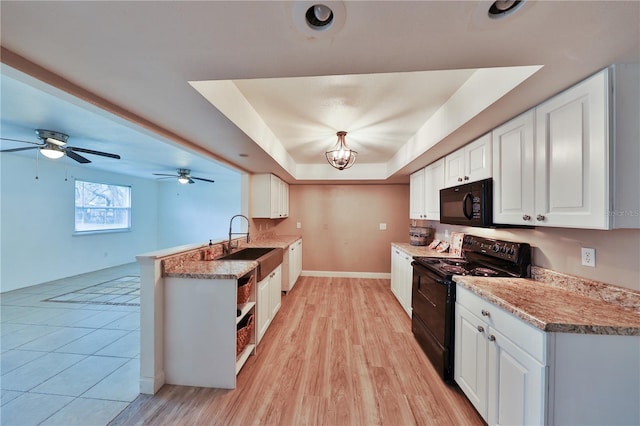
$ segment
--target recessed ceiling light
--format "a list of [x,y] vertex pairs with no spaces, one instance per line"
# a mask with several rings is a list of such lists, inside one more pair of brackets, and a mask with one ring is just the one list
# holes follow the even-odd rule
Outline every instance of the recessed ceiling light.
[[306,21],[310,28],[317,30],[321,30],[332,23],[334,17],[333,12],[330,7],[323,4],[316,4],[307,9],[305,16]]
[[496,0],[489,9],[488,14],[490,18],[501,18],[508,15],[512,13],[522,6],[525,0]]
[[346,13],[345,5],[342,1],[330,0],[297,0],[288,2],[287,3],[296,28],[304,34],[313,37],[310,39],[319,39],[328,38],[334,36],[341,30],[345,23]]

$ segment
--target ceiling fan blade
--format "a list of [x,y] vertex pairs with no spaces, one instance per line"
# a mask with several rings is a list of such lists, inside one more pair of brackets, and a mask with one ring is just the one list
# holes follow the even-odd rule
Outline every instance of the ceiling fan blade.
[[80,163],[87,164],[85,163],[90,163],[92,162],[88,159],[76,153],[69,149],[64,149],[65,152],[67,156],[76,161]]
[[178,175],[172,174],[167,174],[153,173],[153,175],[160,176],[177,177],[178,177]]
[[10,149],[0,150],[0,152],[14,152],[21,151],[25,150],[38,149],[38,147],[25,147],[21,148],[16,148]]
[[44,144],[37,142],[28,141],[15,139],[0,137],[0,140],[4,140],[8,141],[25,143],[42,146],[44,146]]
[[213,183],[216,181],[213,180],[202,178],[191,176],[192,179],[208,182]]
[[120,159],[122,157],[118,156],[120,155],[103,152],[86,149],[77,147],[66,147],[67,152],[68,150],[75,151],[90,154],[102,156],[116,159]]

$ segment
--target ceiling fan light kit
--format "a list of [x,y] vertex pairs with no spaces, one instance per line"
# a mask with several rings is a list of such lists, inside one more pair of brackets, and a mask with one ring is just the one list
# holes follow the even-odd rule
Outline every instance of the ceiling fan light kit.
[[345,139],[347,132],[345,131],[338,131],[337,134],[338,139],[333,148],[325,153],[327,161],[335,168],[339,170],[343,170],[351,167],[355,163],[358,152],[352,150],[347,147]]
[[195,180],[213,183],[216,181],[212,180],[193,176],[190,175],[191,169],[177,169],[177,174],[168,174],[154,173],[154,175],[163,177],[159,179],[172,178],[177,178],[178,184],[191,184],[196,183]]
[[64,152],[59,145],[50,142],[46,142],[45,146],[40,149],[40,153],[44,156],[51,159],[58,159],[64,156]]
[[31,147],[7,149],[0,152],[14,152],[34,149],[38,149],[42,155],[50,159],[58,159],[66,155],[70,158],[82,164],[91,163],[90,160],[78,154],[78,152],[106,157],[116,159],[120,159],[120,155],[76,147],[70,146],[66,146],[68,135],[55,131],[40,129],[36,129],[35,133],[42,143],[36,143],[29,141],[6,138],[0,138],[1,139],[11,141],[31,144],[37,146]]

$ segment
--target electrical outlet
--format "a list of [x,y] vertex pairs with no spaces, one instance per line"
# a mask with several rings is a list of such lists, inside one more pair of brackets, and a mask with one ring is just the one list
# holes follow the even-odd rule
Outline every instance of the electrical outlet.
[[380,223],[379,226],[379,230],[386,230],[387,228],[387,227],[386,223]]
[[582,265],[586,266],[595,267],[595,248],[581,248],[582,260]]
[[299,229],[301,229],[301,222],[297,222],[296,224],[296,228]]

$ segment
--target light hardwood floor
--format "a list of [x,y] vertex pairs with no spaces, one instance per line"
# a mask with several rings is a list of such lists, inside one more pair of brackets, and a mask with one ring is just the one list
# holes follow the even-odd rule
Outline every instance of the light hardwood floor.
[[458,388],[443,383],[414,339],[409,319],[391,293],[389,280],[301,277],[292,291],[283,298],[282,308],[260,343],[257,355],[250,357],[238,376],[236,390],[227,390],[166,385],[154,396],[141,395],[110,424],[115,425],[147,424],[312,425],[483,425],[483,421]]

